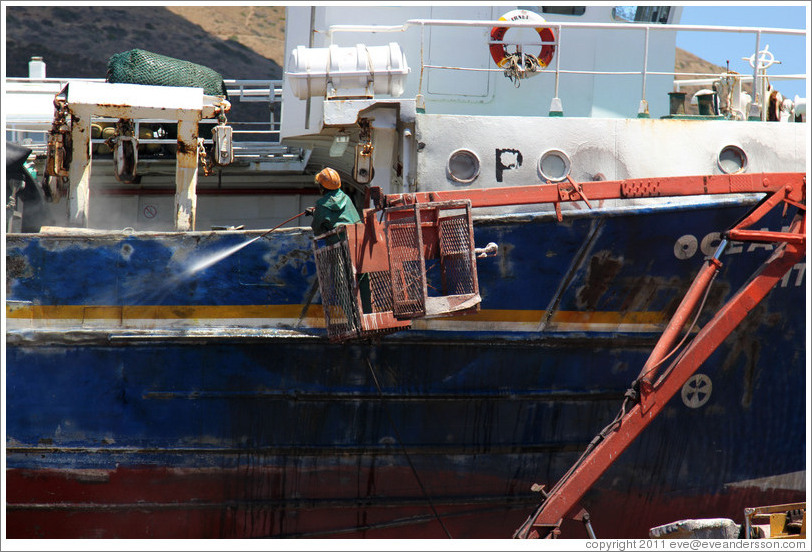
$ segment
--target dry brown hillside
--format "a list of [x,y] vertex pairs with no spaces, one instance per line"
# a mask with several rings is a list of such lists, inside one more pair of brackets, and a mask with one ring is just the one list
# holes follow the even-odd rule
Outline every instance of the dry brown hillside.
[[[708,73],[717,75],[725,69],[702,59],[682,49],[678,48],[676,49],[675,72],[680,73]],[[681,87],[681,91],[686,92],[686,113],[691,114],[698,114],[697,106],[690,106],[690,97],[702,87],[696,86]],[[702,77],[679,77],[679,79],[685,79],[700,78]]]
[[[244,79],[281,79],[284,44],[285,11],[283,7],[204,7],[182,6],[172,7],[150,6],[117,7],[111,6],[8,6],[6,16],[6,50],[7,76],[28,76],[28,62],[32,56],[43,56],[48,77],[105,78],[110,55],[137,48],[207,66],[221,73],[225,78]],[[238,120],[267,120],[269,115],[268,104],[237,102],[232,109],[231,116]]]
[[201,27],[221,40],[234,40],[264,57],[282,66],[284,57],[284,40],[285,8],[280,6],[205,7],[196,6],[168,6],[166,9]]
[[6,60],[8,76],[26,76],[30,56],[43,56],[47,66],[47,77],[62,77],[105,78],[107,60],[112,54],[136,48],[190,61],[211,67],[229,78],[255,79],[281,78],[284,31],[284,7],[241,7],[79,6],[7,6]]

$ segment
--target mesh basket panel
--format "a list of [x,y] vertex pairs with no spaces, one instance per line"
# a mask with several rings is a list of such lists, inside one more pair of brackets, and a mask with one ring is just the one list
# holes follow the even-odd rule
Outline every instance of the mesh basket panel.
[[372,301],[372,308],[373,312],[381,312],[392,311],[393,307],[391,281],[389,271],[378,271],[368,273],[370,277],[370,282]]
[[474,284],[472,273],[473,269],[471,257],[471,247],[468,216],[463,214],[439,219],[439,240],[443,280],[443,290],[445,295],[458,295],[475,293]]
[[109,58],[107,69],[107,82],[163,86],[195,87],[203,88],[205,95],[227,96],[226,88],[222,75],[207,67],[190,62],[169,57],[138,49],[135,49],[115,54]]
[[354,290],[351,284],[355,280],[351,263],[346,238],[336,244],[322,247],[314,247],[314,254],[328,335],[332,339],[346,338],[356,336],[360,329],[359,315]]
[[393,312],[395,316],[407,318],[413,316],[425,314],[424,277],[425,279],[420,240],[416,229],[415,216],[387,221],[387,229],[393,302]]
[[458,254],[470,254],[470,240],[468,218],[466,214],[463,214],[441,218],[439,222],[440,227],[439,231],[440,247],[440,252],[441,256]]
[[471,261],[470,254],[461,254],[448,256],[443,258],[443,275],[445,295],[463,295],[476,293],[471,275]]

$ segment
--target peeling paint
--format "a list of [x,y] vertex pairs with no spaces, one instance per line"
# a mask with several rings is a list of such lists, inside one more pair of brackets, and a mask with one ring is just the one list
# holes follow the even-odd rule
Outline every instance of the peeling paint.
[[752,310],[740,325],[736,327],[726,341],[730,347],[722,363],[722,371],[728,371],[742,365],[742,387],[741,406],[747,409],[751,408],[756,386],[757,386],[762,375],[763,363],[761,359],[762,344],[757,340],[752,338],[763,326],[772,327],[779,327],[783,318],[780,313],[769,313],[765,304],[761,303]]
[[500,276],[503,278],[515,278],[511,258],[511,254],[515,248],[513,244],[506,242],[501,242],[499,245],[499,255],[497,256]]
[[667,283],[668,279],[658,277],[644,276],[640,278],[635,279],[631,285],[625,286],[628,292],[621,304],[620,309],[622,312],[635,311],[643,311],[650,310],[650,306],[661,290],[667,288]]
[[129,260],[134,250],[134,248],[129,244],[124,244],[121,248],[121,257],[125,260]]
[[21,278],[29,278],[33,276],[33,271],[27,259],[24,255],[6,255],[6,268],[7,286],[11,284],[11,280]]
[[[300,267],[304,274],[307,274],[306,265],[312,262],[312,252],[309,250],[294,250],[279,256],[266,254],[262,257],[268,262],[275,258],[279,259],[272,265],[271,264],[266,272],[262,277],[262,281],[272,283],[278,285],[286,285],[285,278],[280,277],[280,272],[284,266],[289,265],[293,268]],[[315,271],[315,265],[313,265],[313,271]]]

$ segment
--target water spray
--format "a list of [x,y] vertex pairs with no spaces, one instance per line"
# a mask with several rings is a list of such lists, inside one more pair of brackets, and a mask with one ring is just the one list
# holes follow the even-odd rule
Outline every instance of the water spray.
[[209,267],[226,258],[254,242],[264,237],[292,220],[304,215],[309,211],[304,211],[293,216],[274,227],[268,230],[262,234],[247,241],[227,249],[205,258],[201,259],[184,272],[183,276],[187,276],[193,274]]

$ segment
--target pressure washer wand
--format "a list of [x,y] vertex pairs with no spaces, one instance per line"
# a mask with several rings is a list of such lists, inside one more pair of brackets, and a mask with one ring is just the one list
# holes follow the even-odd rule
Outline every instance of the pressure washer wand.
[[287,223],[294,219],[304,215],[309,212],[306,210],[302,212],[293,216],[274,227],[265,232],[256,238],[257,240],[263,237]]

